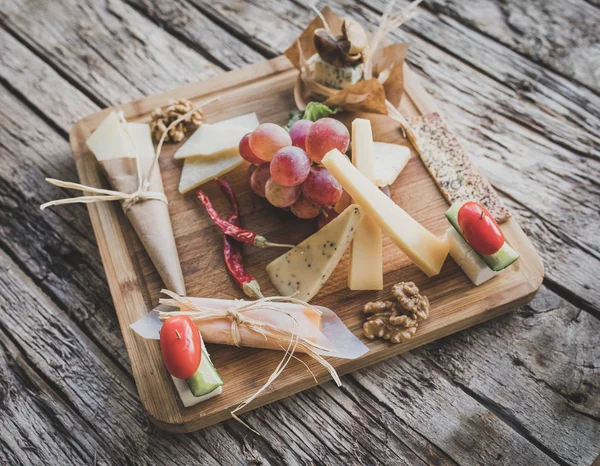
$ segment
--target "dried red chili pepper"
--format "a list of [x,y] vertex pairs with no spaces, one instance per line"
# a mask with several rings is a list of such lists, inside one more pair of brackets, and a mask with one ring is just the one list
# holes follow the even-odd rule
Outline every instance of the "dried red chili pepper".
[[[226,266],[229,273],[238,284],[244,293],[251,298],[264,298],[257,281],[253,276],[246,271],[243,265],[243,259],[241,249],[241,243],[224,234],[224,242],[223,253]],[[217,178],[215,180],[222,192],[232,205],[226,221],[241,228],[238,204],[234,191],[226,181]]]
[[203,204],[207,212],[216,225],[227,235],[238,241],[252,245],[260,248],[271,247],[282,247],[293,248],[293,245],[281,244],[268,242],[266,238],[255,233],[249,230],[246,230],[221,218],[214,208],[208,196],[201,190],[197,190],[196,194],[201,203]]

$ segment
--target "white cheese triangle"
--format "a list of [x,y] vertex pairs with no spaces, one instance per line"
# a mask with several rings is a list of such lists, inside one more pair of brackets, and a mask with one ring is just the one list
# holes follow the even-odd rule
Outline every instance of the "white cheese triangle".
[[288,296],[294,294],[295,298],[308,301],[316,295],[328,279],[355,235],[364,216],[363,210],[354,203],[341,213],[338,217],[294,248],[267,265],[266,270],[272,282],[281,296]]
[[113,110],[88,138],[86,142],[98,161],[110,160],[122,158],[135,158],[136,154],[133,143],[126,130],[117,112]]
[[215,157],[223,155],[239,155],[238,148],[239,141],[245,134],[254,130],[260,124],[255,113],[251,113],[212,124],[206,123],[201,125],[175,153],[174,158],[178,159],[182,158],[203,156],[208,157]]
[[203,157],[203,156],[188,158],[185,159],[181,175],[179,187],[179,192],[184,194],[198,186],[203,184],[232,170],[244,161],[239,155],[232,155],[217,157]]
[[392,185],[410,159],[410,148],[396,144],[377,142],[373,142],[374,171],[373,182],[379,187]]

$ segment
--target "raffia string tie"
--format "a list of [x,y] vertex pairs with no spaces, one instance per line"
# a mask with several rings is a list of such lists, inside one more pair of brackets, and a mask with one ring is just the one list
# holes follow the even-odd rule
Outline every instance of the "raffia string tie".
[[[233,305],[226,309],[214,309],[197,305],[189,298],[180,296],[173,292],[164,289],[160,291],[171,299],[160,298],[158,303],[179,308],[181,311],[165,312],[159,312],[159,320],[164,321],[174,316],[181,315],[187,316],[196,323],[213,319],[232,317],[232,322],[230,338],[236,346],[242,345],[239,330],[241,326],[279,344],[284,350],[284,355],[268,379],[263,386],[231,412],[232,417],[259,435],[259,433],[245,424],[236,414],[248,405],[276,380],[294,356],[295,349],[300,348],[320,364],[327,369],[337,385],[341,387],[341,381],[336,371],[318,352],[331,352],[332,357],[336,355],[333,351],[299,335],[299,323],[292,315],[273,306],[268,303],[287,302],[301,305],[321,314],[319,310],[307,303],[294,297],[267,297],[252,301],[234,300]],[[264,309],[286,315],[292,320],[292,330],[244,317],[242,313],[255,309]]]
[[[138,179],[138,189],[132,193],[126,193],[118,191],[88,186],[78,183],[68,182],[50,178],[46,178],[47,182],[58,187],[78,190],[94,194],[77,197],[50,201],[41,205],[41,211],[52,206],[76,203],[92,203],[112,201],[122,201],[122,208],[126,212],[137,203],[151,200],[155,200],[168,203],[166,195],[161,192],[149,190],[151,176],[158,162],[164,141],[170,129],[184,120],[201,108],[220,99],[216,96],[200,103],[189,111],[172,122],[164,131],[157,145],[152,161],[148,170],[145,174],[142,171],[139,158],[137,155],[137,146],[126,125],[124,127],[127,134],[133,144],[136,155],[136,159]],[[120,116],[122,123],[127,123],[121,111]]]

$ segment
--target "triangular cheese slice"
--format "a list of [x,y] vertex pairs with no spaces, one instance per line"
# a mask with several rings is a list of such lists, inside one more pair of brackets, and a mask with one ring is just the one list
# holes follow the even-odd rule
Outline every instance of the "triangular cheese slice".
[[376,185],[380,187],[392,185],[403,169],[404,169],[410,158],[410,150],[408,147],[396,144],[377,142],[373,142],[374,174],[372,180]]
[[255,113],[251,113],[212,124],[205,123],[200,126],[178,150],[174,155],[175,159],[204,156],[209,157],[239,155],[238,146],[240,139],[246,134],[253,131],[260,124]]
[[86,142],[98,161],[102,161],[123,158],[136,158],[136,151],[132,141],[127,132],[123,122],[116,111],[112,111],[102,122],[87,140]]
[[308,301],[316,295],[329,278],[354,236],[364,216],[363,211],[358,205],[354,204],[347,207],[338,217],[294,248],[267,265],[266,270],[272,282],[282,296],[293,296],[304,301]]
[[232,170],[243,162],[243,159],[238,155],[221,157],[194,157],[185,159],[181,175],[179,187],[179,192],[184,194],[198,186],[203,184]]

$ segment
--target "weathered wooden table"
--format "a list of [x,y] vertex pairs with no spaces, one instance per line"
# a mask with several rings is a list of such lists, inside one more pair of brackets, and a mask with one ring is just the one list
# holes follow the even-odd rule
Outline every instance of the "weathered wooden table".
[[[411,43],[409,59],[477,162],[515,213],[541,254],[547,271],[544,285],[532,304],[511,314],[343,378],[341,390],[329,383],[245,415],[245,421],[264,435],[260,438],[232,420],[190,435],[166,435],[150,425],[138,398],[85,206],[77,205],[41,213],[38,204],[66,194],[42,181],[48,176],[77,181],[67,139],[72,123],[91,112],[279,55],[314,15],[303,3],[293,0],[164,0],[2,0],[0,43],[0,464],[9,464],[495,464],[591,464],[600,454],[600,49],[600,3],[596,0],[477,0],[427,0],[419,17],[393,36]],[[384,2],[346,1],[327,4],[374,27]]]

